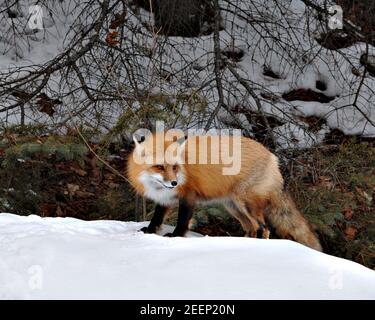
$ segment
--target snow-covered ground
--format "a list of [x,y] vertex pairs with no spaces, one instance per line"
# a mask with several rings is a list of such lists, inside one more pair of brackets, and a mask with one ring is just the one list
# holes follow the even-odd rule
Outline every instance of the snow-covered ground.
[[[155,235],[146,235],[137,231],[144,223],[109,221],[95,221],[87,222],[70,218],[42,218],[35,216],[22,217],[10,214],[0,214],[0,299],[78,299],[82,298],[95,299],[240,299],[375,299],[375,272],[356,263],[317,252],[296,243],[285,240],[265,240],[245,238],[215,237],[203,237],[190,232],[189,238],[168,238]],[[162,231],[167,232],[169,227]]]

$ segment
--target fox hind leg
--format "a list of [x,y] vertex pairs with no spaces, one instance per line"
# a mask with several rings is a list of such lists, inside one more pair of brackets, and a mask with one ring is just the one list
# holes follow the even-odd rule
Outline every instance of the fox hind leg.
[[229,199],[224,205],[228,212],[235,218],[239,221],[242,227],[245,232],[245,236],[250,237],[256,237],[257,233],[258,228],[259,230],[259,225],[255,219],[249,214],[245,205],[243,202],[237,199]]
[[265,213],[267,209],[268,204],[268,200],[263,197],[254,195],[251,195],[247,198],[246,203],[246,207],[248,211],[252,216],[258,223],[259,227],[257,231],[257,238],[269,239],[270,233],[265,220]]

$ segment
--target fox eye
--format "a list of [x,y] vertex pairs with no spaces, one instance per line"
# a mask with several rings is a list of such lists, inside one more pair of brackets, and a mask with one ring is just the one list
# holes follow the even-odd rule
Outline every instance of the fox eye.
[[173,165],[172,169],[174,170],[172,171],[176,171],[178,167],[177,165]]
[[164,170],[164,166],[162,165],[155,165],[154,167],[159,170]]

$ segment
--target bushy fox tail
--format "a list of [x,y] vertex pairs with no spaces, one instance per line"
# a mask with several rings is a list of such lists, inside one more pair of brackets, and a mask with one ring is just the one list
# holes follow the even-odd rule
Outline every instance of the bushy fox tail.
[[319,251],[322,251],[322,247],[318,238],[307,220],[298,210],[289,194],[285,192],[280,192],[272,197],[271,202],[270,211],[268,215],[269,222],[275,229],[276,234],[282,238],[291,239]]

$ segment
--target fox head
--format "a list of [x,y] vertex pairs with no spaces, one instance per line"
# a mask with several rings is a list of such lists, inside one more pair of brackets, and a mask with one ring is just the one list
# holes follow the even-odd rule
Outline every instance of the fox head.
[[132,155],[132,171],[136,170],[136,180],[142,184],[144,191],[144,195],[160,203],[169,204],[176,199],[179,186],[183,185],[185,178],[185,172],[183,164],[184,150],[184,146],[185,142],[171,141],[165,140],[163,135],[151,135],[142,142],[138,142],[134,136],[135,148]]
[[150,165],[143,170],[140,175],[140,179],[145,185],[154,184],[156,189],[164,189],[162,188],[172,189],[176,188],[184,182],[184,175],[183,170],[181,166],[177,164],[172,165],[168,164],[164,164],[160,164]]

